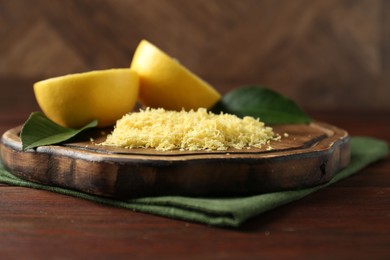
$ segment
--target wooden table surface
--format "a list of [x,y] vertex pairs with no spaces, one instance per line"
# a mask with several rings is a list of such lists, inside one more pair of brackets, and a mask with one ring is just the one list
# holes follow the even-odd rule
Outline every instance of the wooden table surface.
[[[132,259],[137,258],[220,259],[253,259],[261,257],[280,259],[281,257],[333,259],[390,259],[390,157],[368,167],[353,176],[295,202],[251,219],[238,229],[224,229],[120,209],[94,203],[80,199],[43,191],[0,184],[0,245],[1,259],[74,259]],[[383,139],[390,143],[390,114],[382,112],[347,112],[334,111],[310,113],[314,118],[347,129],[351,135],[367,135]],[[20,111],[4,112],[0,113],[0,129],[1,133],[23,122],[30,112],[20,109]]]

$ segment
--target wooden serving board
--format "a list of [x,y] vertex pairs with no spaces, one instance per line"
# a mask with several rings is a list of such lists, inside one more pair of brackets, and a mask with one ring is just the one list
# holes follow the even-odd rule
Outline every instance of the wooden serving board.
[[[24,151],[19,137],[20,127],[11,129],[2,135],[0,152],[3,163],[8,170],[20,178],[34,182],[78,190],[93,194],[117,198],[129,198],[143,196],[171,195],[208,196],[236,196],[308,187],[324,183],[330,180],[334,174],[349,163],[350,157],[349,137],[347,132],[332,125],[317,122],[306,125],[282,125],[273,127],[274,131],[282,136],[281,140],[271,142],[272,150],[267,150],[266,146],[260,149],[251,149],[203,152],[205,151],[157,151],[153,149],[126,149],[96,145],[103,140],[109,131],[96,130],[86,133],[84,139],[60,145],[44,146]],[[95,143],[90,142],[90,137],[94,137]]]

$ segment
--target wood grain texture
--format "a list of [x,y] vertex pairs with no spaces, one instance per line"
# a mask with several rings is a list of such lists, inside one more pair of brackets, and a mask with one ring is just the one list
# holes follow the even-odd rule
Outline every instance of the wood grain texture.
[[[383,160],[373,164],[354,175],[317,192],[305,198],[251,219],[239,229],[222,229],[105,206],[80,199],[49,192],[0,184],[0,232],[1,258],[6,259],[129,259],[280,259],[284,258],[305,259],[389,259],[390,229],[389,222],[390,200],[390,156]],[[339,111],[313,113],[313,117],[346,129],[353,136],[360,135],[380,138],[390,143],[390,124],[388,112],[352,112]],[[9,114],[0,111],[0,130],[3,132],[23,121],[28,111],[18,109]]]
[[241,85],[250,84],[263,84],[292,98],[306,109],[328,109],[389,110],[390,89],[388,85],[390,81],[390,2],[385,0],[276,0],[217,1],[200,0],[187,2],[176,0],[167,1],[139,0],[94,1],[90,0],[48,1],[0,0],[0,90],[2,94],[0,108],[12,108],[21,103],[34,110],[36,106],[31,89],[34,81],[48,77],[83,71],[128,66],[138,42],[143,38],[150,40],[224,93]]
[[[221,196],[246,195],[285,190],[298,189],[326,183],[341,169],[348,165],[350,158],[349,136],[346,131],[323,123],[313,123],[309,125],[282,125],[274,127],[274,131],[282,137],[280,141],[271,141],[270,145],[273,149],[269,151],[267,147],[246,149],[229,149],[225,151],[157,151],[153,149],[126,149],[96,145],[85,139],[77,143],[66,143],[62,145],[45,146],[23,151],[19,137],[20,127],[9,130],[2,136],[0,148],[2,162],[12,173],[21,178],[35,182],[74,189],[94,194],[117,198],[124,198],[169,195],[206,196]],[[104,141],[105,135],[98,138],[94,137],[97,143]],[[284,133],[289,133],[285,138]]]

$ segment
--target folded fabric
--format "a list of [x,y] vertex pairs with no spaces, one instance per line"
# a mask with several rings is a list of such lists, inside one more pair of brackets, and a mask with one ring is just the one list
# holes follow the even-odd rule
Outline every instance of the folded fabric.
[[172,218],[203,223],[216,226],[235,227],[239,226],[248,219],[267,211],[304,197],[314,192],[351,175],[368,165],[388,155],[389,149],[387,143],[377,139],[366,137],[353,137],[351,140],[351,161],[347,168],[342,170],[328,183],[318,186],[304,189],[278,192],[257,195],[253,196],[229,198],[197,198],[177,196],[149,197],[126,200],[118,200],[101,197],[63,188],[43,185],[23,180],[16,177],[4,169],[3,165],[0,162],[0,182],[7,184],[51,191],[113,206],[125,208],[130,210],[144,212]]

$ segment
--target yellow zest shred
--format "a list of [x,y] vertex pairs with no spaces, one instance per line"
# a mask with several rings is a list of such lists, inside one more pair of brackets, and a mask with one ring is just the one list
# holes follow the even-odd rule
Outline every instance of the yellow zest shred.
[[274,134],[272,128],[267,126],[258,119],[247,116],[242,119],[234,115],[224,113],[216,114],[209,112],[204,108],[200,108],[197,110],[183,111],[168,111],[161,108],[156,109],[146,108],[147,109],[127,114],[118,120],[112,132],[102,144],[105,145],[129,148],[154,148],[157,150],[187,150],[191,151],[200,150],[226,150],[230,148],[240,149],[253,147],[260,148],[264,145],[269,145],[270,140],[276,140],[281,137]]

